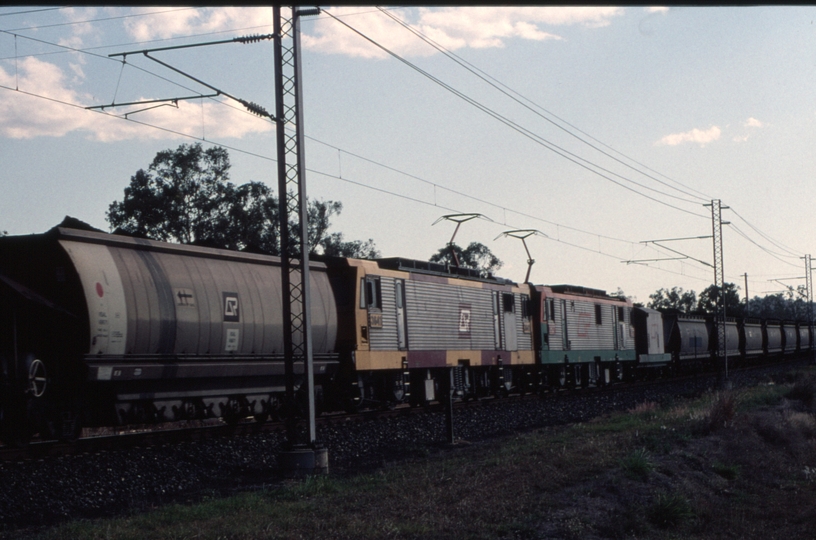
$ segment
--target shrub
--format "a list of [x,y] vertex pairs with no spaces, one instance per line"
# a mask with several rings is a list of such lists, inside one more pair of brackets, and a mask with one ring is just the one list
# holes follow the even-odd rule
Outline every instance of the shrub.
[[807,377],[796,381],[790,391],[785,395],[788,399],[801,401],[808,408],[813,407],[814,403],[816,403],[816,380],[812,377]]
[[647,451],[642,448],[637,449],[621,460],[621,465],[626,476],[632,479],[644,481],[648,479],[649,474],[654,468]]
[[660,494],[652,505],[647,509],[647,518],[653,524],[661,528],[667,528],[678,525],[694,516],[693,510],[689,502],[683,495],[676,494]]
[[732,480],[736,479],[739,475],[740,469],[739,465],[728,465],[718,462],[714,462],[712,466],[713,470],[719,475],[724,478],[728,480]]
[[736,415],[736,411],[737,401],[736,397],[732,392],[717,394],[711,406],[707,421],[707,429],[711,432],[727,427],[733,420]]

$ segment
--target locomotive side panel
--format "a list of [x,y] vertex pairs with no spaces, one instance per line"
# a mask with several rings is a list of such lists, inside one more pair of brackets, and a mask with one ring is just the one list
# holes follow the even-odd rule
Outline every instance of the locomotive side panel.
[[635,359],[634,328],[632,324],[632,302],[607,296],[605,292],[571,286],[538,287],[542,305],[541,326],[541,356],[544,363],[574,362],[616,361],[630,361]]

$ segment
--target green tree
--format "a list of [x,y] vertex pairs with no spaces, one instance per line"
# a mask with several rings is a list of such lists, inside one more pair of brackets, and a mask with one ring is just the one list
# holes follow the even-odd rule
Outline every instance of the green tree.
[[[257,182],[235,185],[229,181],[230,162],[228,152],[222,148],[215,147],[204,150],[199,142],[159,152],[147,170],[141,169],[132,177],[121,201],[115,201],[109,206],[107,218],[114,232],[165,241],[280,255],[279,205],[272,190],[264,184]],[[373,241],[344,241],[342,233],[328,233],[332,216],[339,215],[343,204],[334,201],[308,200],[310,253],[315,254],[322,252],[336,256],[369,257],[380,256]],[[294,224],[290,222],[290,232],[294,231]]]
[[[489,248],[483,244],[478,242],[472,242],[464,249],[454,243],[453,248],[461,266],[479,270],[482,276],[486,276],[495,272],[503,266],[503,262],[491,252]],[[446,246],[430,257],[429,262],[439,262],[451,265],[455,264],[453,256],[451,252],[451,246]]]
[[684,291],[682,287],[674,287],[670,290],[662,288],[650,295],[650,301],[647,306],[652,309],[676,309],[684,313],[688,313],[695,309],[697,302],[696,294],[693,290],[689,291]]
[[806,287],[802,285],[796,289],[792,289],[784,293],[778,293],[762,297],[756,296],[749,300],[745,308],[745,314],[750,317],[769,318],[785,320],[807,320],[808,315],[807,311],[806,294]]
[[[739,288],[733,283],[724,283],[724,287],[726,316],[742,316],[745,308],[739,297]],[[701,292],[698,300],[697,309],[709,313],[715,313],[719,296],[719,287],[712,284]]]

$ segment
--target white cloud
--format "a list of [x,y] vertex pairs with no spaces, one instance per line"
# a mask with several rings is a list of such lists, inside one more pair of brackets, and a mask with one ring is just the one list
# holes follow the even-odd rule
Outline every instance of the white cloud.
[[[609,25],[612,18],[623,14],[622,8],[608,7],[488,7],[471,7],[419,8],[415,16],[399,10],[393,11],[395,15],[447,49],[503,47],[506,40],[515,38],[540,41],[563,39],[557,35],[544,30],[543,26],[583,25],[589,27],[600,27]],[[380,12],[349,7],[331,7],[328,11],[362,33],[396,53],[407,56],[426,56],[437,54],[435,50]],[[385,58],[387,54],[344,26],[326,15],[315,21],[314,29],[303,36],[303,47],[322,52],[369,58]]]
[[[545,40],[562,38],[545,30],[543,26],[582,25],[588,27],[608,26],[613,18],[622,15],[623,8],[595,6],[591,7],[467,7],[421,8],[412,11],[394,10],[393,13],[448,49],[502,47],[507,39]],[[236,28],[248,28],[267,25],[270,32],[273,22],[273,8],[219,7],[218,8],[184,9],[125,20],[125,28],[134,39],[142,41]],[[329,7],[327,11],[389,49],[402,55],[426,56],[436,54],[434,50],[375,8],[367,7]],[[302,40],[304,48],[320,52],[370,58],[385,58],[387,54],[324,13],[303,26]],[[154,8],[137,8],[136,13],[156,12]]]
[[753,130],[757,128],[765,127],[765,124],[756,118],[750,117],[743,123],[743,127],[748,129],[743,134],[732,137],[734,142],[744,142],[748,140],[752,134]]
[[645,8],[645,10],[649,13],[666,13],[670,10],[668,6],[650,6]]
[[154,13],[149,15],[127,19],[124,25],[128,33],[135,39],[139,41],[170,38],[192,34],[239,28],[252,28],[268,24],[269,30],[261,33],[270,33],[273,22],[273,12],[271,7],[228,7],[193,9],[188,8],[175,10],[157,14],[155,7],[136,8],[135,13]]
[[[183,136],[86,110],[82,107],[93,102],[92,96],[72,90],[66,83],[66,74],[55,65],[30,56],[19,63],[17,74],[0,69],[0,85],[11,88],[19,87],[20,93],[3,89],[3,97],[0,101],[0,136],[22,139],[44,136],[61,137],[73,132],[85,133],[89,139],[105,142],[130,139],[177,139]],[[152,125],[172,126],[172,130],[196,137],[219,138],[237,138],[274,129],[273,125],[256,117],[207,100],[203,105],[199,102],[180,102],[178,107],[162,107],[132,115],[132,119]],[[119,108],[108,112],[122,115],[126,110]],[[49,98],[44,99],[25,94],[23,92]]]
[[721,135],[721,129],[717,126],[713,126],[706,130],[701,130],[696,128],[686,132],[667,135],[660,139],[655,145],[662,146],[660,145],[674,146],[685,143],[696,143],[702,146],[708,143],[719,139]]

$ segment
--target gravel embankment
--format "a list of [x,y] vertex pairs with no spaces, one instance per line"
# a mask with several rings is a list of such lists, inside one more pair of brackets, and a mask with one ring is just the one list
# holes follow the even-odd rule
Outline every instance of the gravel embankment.
[[[201,497],[275,482],[275,457],[283,440],[283,434],[268,433],[248,436],[162,446],[111,451],[90,455],[81,455],[0,464],[0,533],[13,535],[16,528],[54,524],[64,520],[114,515],[150,508],[173,501],[192,501]],[[548,396],[543,399],[499,400],[455,411],[454,427],[456,438],[472,442],[536,427],[585,421],[607,412],[627,410],[644,401],[661,402],[672,397],[696,395],[713,385],[714,377],[701,377],[695,380],[680,382],[662,381],[648,387],[624,388],[604,393]],[[328,447],[331,471],[338,472],[374,467],[402,458],[426,455],[431,448],[444,445],[447,439],[444,414],[436,413],[400,416],[319,427],[318,439]],[[734,385],[755,384],[772,376],[773,367],[733,378]]]

